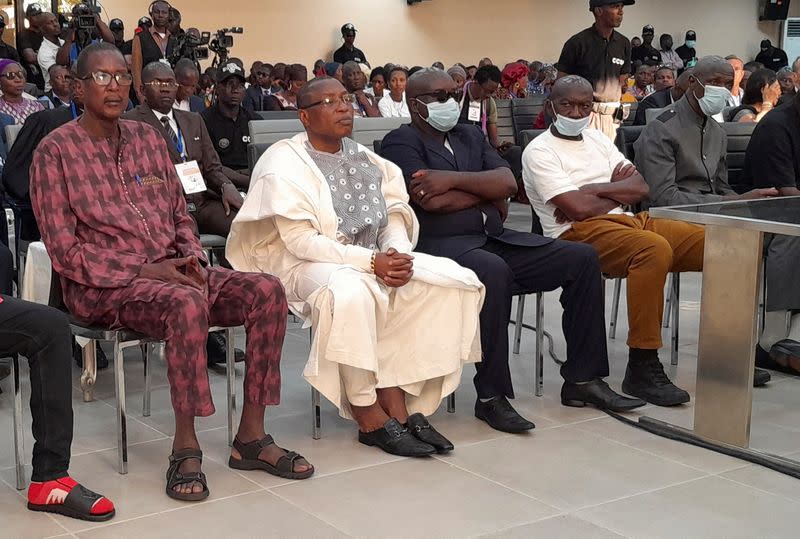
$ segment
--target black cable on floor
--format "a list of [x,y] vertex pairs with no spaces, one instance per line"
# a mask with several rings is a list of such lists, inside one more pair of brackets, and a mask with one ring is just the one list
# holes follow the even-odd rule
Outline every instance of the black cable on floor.
[[612,411],[603,410],[610,416],[625,424],[668,439],[685,443],[710,450],[762,466],[795,478],[800,479],[800,463],[791,466],[788,460],[779,456],[766,454],[762,456],[734,447],[726,445],[721,445],[706,441],[675,429],[665,423],[655,420],[644,423],[630,419]]

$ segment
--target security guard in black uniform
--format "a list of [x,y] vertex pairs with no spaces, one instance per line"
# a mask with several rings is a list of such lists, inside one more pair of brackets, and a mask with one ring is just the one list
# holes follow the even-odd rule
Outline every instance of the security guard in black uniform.
[[341,27],[341,32],[344,43],[341,47],[334,52],[333,61],[343,64],[349,61],[353,61],[369,65],[365,55],[362,51],[354,46],[354,43],[357,31],[352,23],[347,23]]

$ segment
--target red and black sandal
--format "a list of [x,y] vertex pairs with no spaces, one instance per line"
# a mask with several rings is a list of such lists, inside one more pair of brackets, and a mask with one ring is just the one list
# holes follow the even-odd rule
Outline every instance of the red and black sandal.
[[101,522],[109,520],[115,516],[115,508],[112,502],[105,497],[84,487],[68,476],[61,479],[39,483],[33,483],[29,486],[27,506],[29,510],[63,515],[71,518],[95,522]]

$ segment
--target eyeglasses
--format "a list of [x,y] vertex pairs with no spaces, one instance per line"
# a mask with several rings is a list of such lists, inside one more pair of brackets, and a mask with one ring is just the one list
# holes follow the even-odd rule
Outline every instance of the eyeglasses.
[[93,79],[98,86],[106,86],[110,85],[112,79],[116,81],[119,86],[130,86],[133,81],[132,75],[129,73],[124,73],[112,74],[102,71],[92,72],[89,76],[83,77],[78,77],[79,80],[86,80]]
[[5,73],[1,75],[9,80],[13,80],[17,79],[24,80],[26,79],[26,76],[23,72],[19,71],[13,71],[11,72]]
[[322,105],[324,107],[328,108],[337,106],[338,104],[342,104],[350,106],[355,102],[354,96],[350,94],[345,94],[338,97],[327,97],[317,102],[301,107],[303,109],[307,109],[315,107]]
[[149,82],[144,83],[144,85],[149,86],[156,88],[160,88],[171,89],[178,88],[178,83],[174,81],[164,81],[154,80]]
[[457,89],[452,91],[442,90],[420,94],[416,98],[427,96],[430,96],[440,103],[445,103],[451,98],[459,102],[462,98],[464,93],[462,89]]

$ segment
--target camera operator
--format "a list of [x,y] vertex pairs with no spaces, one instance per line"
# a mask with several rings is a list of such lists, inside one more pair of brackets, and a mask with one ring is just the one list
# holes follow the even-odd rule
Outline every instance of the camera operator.
[[133,39],[132,65],[133,87],[140,103],[144,102],[144,97],[141,92],[142,83],[141,78],[141,72],[144,66],[155,61],[167,62],[172,50],[169,28],[170,4],[164,0],[155,0],[149,6],[149,16],[152,22],[152,26],[139,32]]
[[[71,30],[68,38],[58,51],[56,58],[56,63],[67,66],[76,61],[81,51],[91,44],[103,41],[113,44],[115,43],[114,35],[106,24],[101,20],[98,8],[85,3],[79,3],[72,8]],[[87,21],[92,20],[92,25]]]

